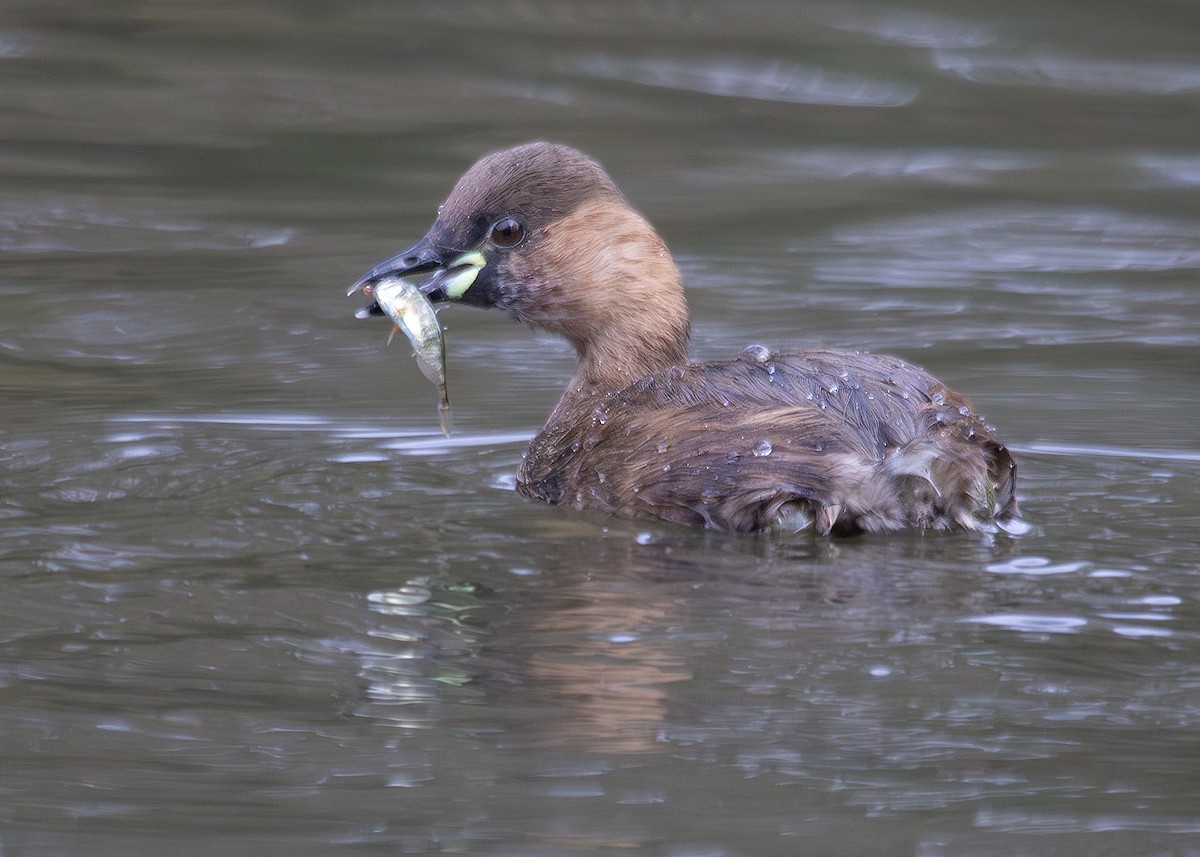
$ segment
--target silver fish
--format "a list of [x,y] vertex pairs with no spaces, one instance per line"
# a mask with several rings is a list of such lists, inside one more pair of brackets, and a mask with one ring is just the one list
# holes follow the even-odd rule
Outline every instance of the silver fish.
[[379,306],[396,324],[388,338],[389,345],[397,330],[403,331],[411,343],[418,366],[427,379],[437,387],[439,397],[438,412],[439,420],[443,434],[450,437],[452,426],[451,407],[446,384],[445,355],[443,332],[432,304],[416,285],[401,277],[387,277],[369,286],[370,294]]

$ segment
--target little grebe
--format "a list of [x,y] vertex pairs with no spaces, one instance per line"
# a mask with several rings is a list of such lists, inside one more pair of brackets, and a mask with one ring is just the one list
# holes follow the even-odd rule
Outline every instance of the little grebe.
[[775,352],[753,345],[731,360],[699,364],[687,361],[689,319],[678,269],[658,233],[630,206],[601,166],[572,148],[539,141],[485,156],[459,180],[429,231],[416,245],[369,270],[356,285],[370,285],[387,276],[429,276],[419,287],[431,299],[499,309],[532,327],[562,335],[574,346],[579,359],[568,388],[526,453],[516,481],[519,492],[533,499],[631,518],[652,519],[743,532],[776,526],[838,534],[911,528],[1019,529],[1014,460],[963,398],[923,370],[894,357],[823,349]]

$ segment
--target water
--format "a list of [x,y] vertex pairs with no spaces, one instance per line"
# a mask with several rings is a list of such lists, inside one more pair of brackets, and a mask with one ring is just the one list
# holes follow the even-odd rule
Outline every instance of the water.
[[[0,577],[0,852],[6,855],[445,853],[500,855],[1117,855],[1200,854],[1200,518],[1200,148],[1200,10],[1188,3],[689,4],[443,3],[420,7],[362,1],[337,4],[10,3],[0,20]],[[597,156],[670,242],[687,277],[698,358],[806,343],[898,352],[966,391],[1018,452],[1029,536],[904,535],[843,540],[718,536],[533,507],[511,491],[521,452],[571,371],[570,349],[494,316],[453,307],[444,312],[458,433],[440,437],[434,393],[381,322],[357,321],[344,289],[366,268],[419,237],[456,177],[483,151],[537,137],[566,140]]]

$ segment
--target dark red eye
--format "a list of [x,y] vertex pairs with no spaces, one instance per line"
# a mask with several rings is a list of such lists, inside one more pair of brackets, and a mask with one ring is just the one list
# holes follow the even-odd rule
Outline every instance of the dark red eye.
[[500,247],[513,247],[520,243],[525,236],[525,228],[521,222],[511,217],[505,217],[493,224],[489,236],[492,243]]

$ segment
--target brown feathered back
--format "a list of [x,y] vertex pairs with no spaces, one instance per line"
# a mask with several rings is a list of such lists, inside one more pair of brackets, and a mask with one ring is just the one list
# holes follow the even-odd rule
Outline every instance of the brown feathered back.
[[844,534],[906,527],[979,529],[1016,517],[1015,464],[989,428],[960,397],[924,371],[893,357],[820,350],[776,354],[752,345],[737,360],[667,368],[613,395],[566,397],[531,445],[518,478],[519,491],[537,499],[620,515],[744,532],[774,526],[797,530],[813,522],[819,532]]

